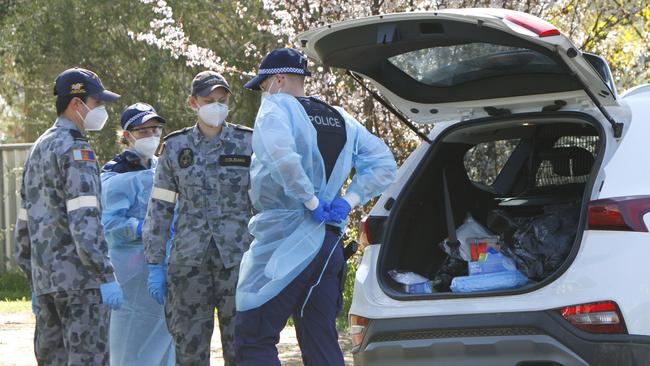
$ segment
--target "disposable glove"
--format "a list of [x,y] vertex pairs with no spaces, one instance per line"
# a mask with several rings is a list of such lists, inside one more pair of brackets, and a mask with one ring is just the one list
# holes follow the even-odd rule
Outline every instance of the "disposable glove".
[[333,221],[337,223],[343,222],[348,216],[351,210],[350,204],[343,198],[337,197],[332,202],[330,206],[330,212],[329,221]]
[[124,300],[124,296],[121,287],[118,282],[114,281],[113,282],[105,283],[100,286],[100,291],[103,303],[109,306],[110,310],[116,310],[120,309],[123,304]]
[[142,229],[144,221],[145,220],[139,220],[139,221],[136,232],[137,232],[137,236],[139,236],[139,238],[142,234]]
[[330,215],[330,205],[326,202],[315,197],[309,201],[304,204],[310,211],[313,219],[320,223],[327,221]]
[[163,306],[166,293],[166,288],[165,269],[162,264],[149,264],[148,267],[149,271],[148,280],[148,290],[151,297],[157,302]]

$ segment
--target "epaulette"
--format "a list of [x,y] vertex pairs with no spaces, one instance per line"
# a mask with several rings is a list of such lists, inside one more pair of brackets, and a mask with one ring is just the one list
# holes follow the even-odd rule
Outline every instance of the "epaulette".
[[80,131],[71,129],[69,130],[68,130],[70,134],[76,142],[77,141],[83,141],[87,142],[88,141]]
[[241,125],[236,124],[232,124],[235,129],[243,131],[252,133],[253,131],[253,129],[249,127]]
[[192,127],[185,127],[185,128],[175,131],[172,132],[167,135],[162,139],[165,140],[165,141],[172,137],[180,135],[185,134],[191,131]]
[[165,148],[165,142],[164,142],[160,144],[159,145],[154,153],[154,154],[156,157],[160,157],[162,154]]

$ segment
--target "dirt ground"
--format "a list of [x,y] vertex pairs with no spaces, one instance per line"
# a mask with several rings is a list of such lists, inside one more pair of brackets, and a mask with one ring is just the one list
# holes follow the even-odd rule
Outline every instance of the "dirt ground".
[[[34,316],[29,312],[18,312],[20,313],[0,314],[0,365],[5,366],[28,366],[36,365],[33,350]],[[294,328],[287,326],[281,334],[281,338],[278,347],[281,361],[283,365],[302,365],[299,348],[295,334]],[[211,365],[215,366],[224,364],[221,356],[221,346],[218,334],[218,327],[217,327],[212,338],[211,361]],[[346,365],[352,365],[352,358],[350,352],[351,344],[348,337],[344,334],[341,334],[339,342],[344,352],[346,360]]]

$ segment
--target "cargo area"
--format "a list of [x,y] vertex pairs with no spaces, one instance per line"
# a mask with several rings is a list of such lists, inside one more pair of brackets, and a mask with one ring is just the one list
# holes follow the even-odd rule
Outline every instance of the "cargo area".
[[456,294],[470,295],[504,293],[529,290],[547,283],[564,270],[573,258],[585,227],[586,208],[593,188],[593,172],[597,172],[603,143],[601,126],[595,121],[579,113],[554,114],[540,113],[516,117],[461,123],[443,132],[433,144],[393,206],[385,226],[378,267],[381,287],[392,297],[423,297]]

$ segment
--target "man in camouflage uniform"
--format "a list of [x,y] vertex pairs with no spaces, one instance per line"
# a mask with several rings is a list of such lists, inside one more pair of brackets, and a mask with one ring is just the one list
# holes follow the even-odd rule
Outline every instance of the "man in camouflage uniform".
[[[217,308],[225,365],[234,365],[234,350],[233,346],[235,307],[235,293],[241,256],[248,248],[250,241],[247,224],[251,216],[251,207],[248,196],[252,129],[224,122],[228,112],[229,84],[216,72],[206,71],[200,73],[194,78],[188,103],[198,114],[197,125],[170,134],[164,138],[154,180],[154,185],[143,230],[145,254],[150,271],[149,286],[151,295],[161,303],[164,298],[167,324],[175,343],[177,365],[209,365],[210,341],[214,325],[214,309]],[[164,268],[165,244],[169,237],[173,220],[175,232],[169,255],[169,269]]]
[[33,309],[36,316],[35,352],[39,365],[109,365],[108,335],[109,308],[119,308],[122,301],[122,292],[115,279],[112,266],[107,255],[107,247],[102,231],[101,218],[99,172],[94,153],[84,136],[84,131],[101,129],[108,118],[103,103],[118,99],[119,95],[105,90],[97,75],[87,70],[75,68],[67,70],[58,76],[55,83],[56,102],[58,117],[53,127],[47,130],[35,143],[30,152],[24,168],[21,192],[21,205],[16,226],[17,262],[31,282]]

